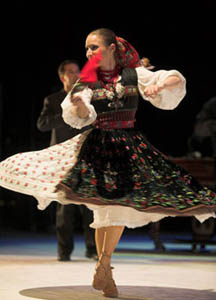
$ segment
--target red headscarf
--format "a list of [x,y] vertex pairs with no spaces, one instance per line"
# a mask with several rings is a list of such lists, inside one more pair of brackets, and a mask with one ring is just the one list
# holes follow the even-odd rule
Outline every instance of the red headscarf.
[[[126,68],[134,68],[140,66],[140,59],[138,54],[134,47],[128,42],[122,38],[118,37],[116,37],[117,43],[117,62],[121,67]],[[98,81],[97,72],[99,66],[99,62],[102,60],[101,51],[99,51],[99,52],[90,59],[89,59],[81,71],[80,76],[80,82],[87,82],[92,83]]]
[[120,37],[116,37],[118,47],[117,50],[117,61],[120,65],[121,67],[126,68],[135,68],[139,66],[140,66],[140,60],[138,52],[135,49],[131,44],[122,38]]

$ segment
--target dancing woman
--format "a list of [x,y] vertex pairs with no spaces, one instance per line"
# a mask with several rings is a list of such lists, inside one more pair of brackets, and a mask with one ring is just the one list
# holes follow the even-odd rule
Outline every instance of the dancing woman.
[[81,74],[80,80],[62,103],[64,121],[71,126],[79,129],[85,126],[90,126],[88,130],[65,142],[40,151],[17,154],[7,159],[0,164],[0,184],[5,187],[16,191],[32,195],[38,200],[40,209],[44,209],[51,201],[58,201],[64,204],[74,203],[86,205],[94,211],[94,220],[91,226],[96,229],[96,243],[99,260],[97,264],[93,280],[93,288],[103,291],[105,297],[118,297],[118,291],[112,276],[111,259],[112,254],[123,232],[125,226],[133,228],[157,221],[167,216],[194,216],[201,221],[215,215],[216,207],[216,195],[206,187],[201,186],[194,178],[183,169],[172,162],[149,143],[141,132],[134,127],[135,115],[140,97],[161,109],[174,109],[185,96],[185,79],[177,70],[168,71],[164,70],[153,72],[142,66],[137,52],[127,41],[118,37],[109,29],[98,29],[88,35],[86,41],[86,54],[89,61]]

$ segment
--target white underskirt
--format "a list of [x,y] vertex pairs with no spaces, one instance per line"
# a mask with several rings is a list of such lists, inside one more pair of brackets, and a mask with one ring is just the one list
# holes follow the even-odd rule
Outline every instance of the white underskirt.
[[[145,226],[151,222],[156,222],[168,216],[162,213],[142,212],[137,210],[133,208],[121,206],[104,206],[100,207],[93,205],[88,205],[89,208],[93,210],[94,217],[94,221],[90,225],[90,227],[95,228],[105,227],[110,226],[125,226],[129,228],[133,228]],[[215,213],[208,213],[201,215],[195,215],[193,216],[202,223],[207,219],[211,217],[216,217]],[[172,214],[170,217],[174,217]]]

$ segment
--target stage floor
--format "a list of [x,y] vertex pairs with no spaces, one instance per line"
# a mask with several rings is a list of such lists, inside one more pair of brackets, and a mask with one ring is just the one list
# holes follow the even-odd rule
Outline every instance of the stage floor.
[[[122,238],[113,256],[114,276],[119,289],[119,299],[124,300],[195,300],[216,300],[216,245],[207,245],[204,252],[191,253],[191,243],[177,243],[174,235],[161,235],[167,250],[163,253],[155,252],[152,241],[147,236],[125,233]],[[34,234],[15,232],[11,233],[1,233],[0,238],[0,300],[7,300],[43,299],[54,300],[96,300],[105,299],[100,292],[93,289],[91,285],[95,264],[93,260],[85,258],[85,248],[82,235],[77,234],[75,238],[75,249],[70,262],[58,262],[56,258],[56,239],[55,234]],[[190,237],[180,235],[179,240],[186,240]]]

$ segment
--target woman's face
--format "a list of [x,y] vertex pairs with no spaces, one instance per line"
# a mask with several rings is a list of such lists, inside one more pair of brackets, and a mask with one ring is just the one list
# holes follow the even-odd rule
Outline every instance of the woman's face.
[[109,67],[111,62],[115,61],[114,54],[116,48],[115,44],[111,44],[110,46],[106,46],[103,39],[104,38],[99,35],[93,34],[91,34],[87,37],[86,42],[86,55],[89,60],[93,55],[94,55],[101,51],[102,61],[101,59],[100,66],[102,68],[107,68]]

